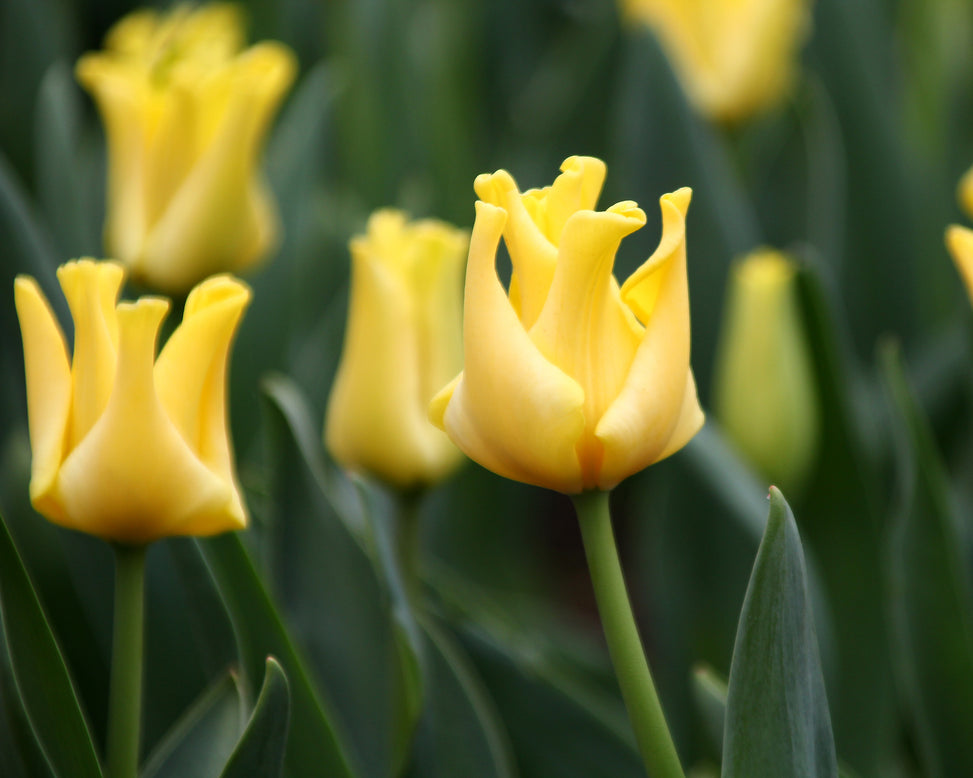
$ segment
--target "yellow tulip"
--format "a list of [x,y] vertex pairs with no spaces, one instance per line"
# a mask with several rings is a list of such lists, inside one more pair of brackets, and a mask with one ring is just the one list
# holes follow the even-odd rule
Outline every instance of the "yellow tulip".
[[135,280],[172,293],[182,293],[203,278],[217,272],[243,270],[266,257],[276,243],[279,227],[274,201],[258,170],[260,151],[271,120],[297,69],[293,53],[280,43],[264,42],[243,51],[243,33],[238,11],[233,6],[219,4],[193,10],[183,5],[163,17],[151,10],[140,10],[124,18],[109,31],[103,51],[84,55],[77,64],[77,79],[92,95],[102,115],[108,143],[108,199],[105,240],[108,253],[127,263]]
[[796,295],[796,266],[791,259],[775,251],[765,249],[754,252],[734,267],[731,276],[714,384],[715,411],[730,439],[755,468],[772,482],[791,493],[803,488],[818,451],[820,420],[812,359]]
[[57,273],[75,325],[73,358],[69,358],[64,336],[47,302],[33,278],[22,276],[15,280],[15,302],[23,336],[32,462],[30,493],[35,509],[57,524],[125,544],[141,544],[170,535],[209,535],[246,526],[246,513],[236,481],[225,415],[225,375],[230,346],[239,320],[251,297],[248,287],[228,276],[214,276],[196,287],[187,297],[183,320],[155,359],[158,330],[170,307],[167,300],[153,296],[116,304],[125,271],[119,264],[85,259],[64,264]]
[[969,297],[973,301],[973,230],[953,224],[946,231],[946,242],[955,264],[961,275]]
[[689,97],[699,110],[712,118],[723,121],[738,120],[765,108],[783,96],[792,79],[796,52],[809,26],[809,0],[622,0],[622,11],[631,21],[647,24],[657,35]]
[[[692,192],[685,188],[661,198],[663,234],[655,253],[619,288],[611,270],[621,239],[644,225],[647,217],[632,201],[621,202],[604,211],[593,211],[605,177],[605,165],[595,158],[571,157],[551,187],[520,193],[511,175],[503,170],[475,179],[478,200],[467,269],[464,323],[465,370],[437,395],[430,407],[430,416],[469,457],[502,476],[572,494],[592,488],[609,489],[628,476],[680,449],[704,423],[690,366],[690,327],[685,242],[685,218]],[[495,262],[501,234],[511,257],[513,273],[508,297],[496,274]]]
[[371,216],[366,233],[351,240],[352,267],[350,305],[342,358],[329,399],[325,427],[325,442],[334,459],[350,470],[367,472],[401,488],[432,484],[446,476],[461,460],[461,455],[444,434],[429,423],[426,410],[434,393],[462,367],[462,269],[468,240],[467,233],[435,220],[408,222],[402,212],[382,209]]

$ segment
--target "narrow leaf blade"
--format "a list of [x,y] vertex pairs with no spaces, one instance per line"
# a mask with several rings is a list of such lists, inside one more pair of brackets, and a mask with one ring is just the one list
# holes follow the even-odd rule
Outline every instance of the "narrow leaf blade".
[[222,773],[220,778],[279,778],[283,770],[290,716],[290,693],[286,676],[280,664],[272,657],[268,657],[262,689],[246,729]]
[[75,691],[73,683],[35,591],[5,523],[0,518],[0,615],[17,687],[33,731],[56,775],[83,778],[101,778],[102,772],[90,732]]
[[741,613],[729,678],[723,757],[723,778],[746,778],[775,775],[814,778],[838,775],[829,713],[811,611],[803,551],[793,514],[780,492],[772,486],[770,494],[771,507],[766,529],[758,552]]

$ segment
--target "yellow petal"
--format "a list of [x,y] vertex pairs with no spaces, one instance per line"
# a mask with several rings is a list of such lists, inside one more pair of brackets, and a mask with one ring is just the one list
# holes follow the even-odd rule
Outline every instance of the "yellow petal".
[[953,224],[946,230],[946,244],[962,277],[969,297],[973,301],[973,230]]
[[516,300],[517,311],[525,328],[532,326],[541,311],[553,278],[557,257],[557,249],[540,230],[525,206],[515,181],[506,170],[499,170],[492,174],[482,174],[475,179],[474,188],[478,196],[482,201],[501,208],[507,212],[504,240],[511,260],[518,293]]
[[264,43],[253,47],[241,55],[234,71],[233,82],[226,109],[213,140],[148,236],[145,244],[143,276],[160,288],[174,291],[183,290],[200,278],[222,269],[244,269],[265,255],[278,232],[277,217],[265,185],[258,177],[257,157],[270,120],[297,70],[293,54],[283,45]]
[[233,497],[229,510],[238,526],[246,526],[246,511],[235,481],[232,450],[226,423],[226,380],[230,348],[241,317],[251,298],[248,286],[229,276],[213,276],[195,288],[187,298],[182,322],[169,339],[155,364],[154,379],[160,402],[166,413],[189,447],[207,468],[231,487]]
[[584,430],[584,392],[576,382],[545,359],[531,341],[512,308],[496,274],[495,257],[507,215],[502,209],[478,201],[467,270],[464,327],[465,369],[443,411],[444,392],[435,399],[430,410],[434,423],[441,423],[450,436],[469,457],[502,476],[571,493],[582,489],[581,469],[575,448]]
[[114,263],[85,259],[64,264],[58,269],[57,274],[71,312],[75,329],[72,369],[72,409],[68,451],[77,446],[101,415],[108,402],[115,376],[116,353],[118,334],[115,305],[124,276],[123,268]]
[[[335,459],[350,469],[365,470],[401,487],[434,480],[440,469],[455,460],[448,438],[429,424],[425,410],[429,395],[424,396],[420,373],[416,301],[407,287],[408,277],[400,267],[391,266],[376,252],[389,250],[382,237],[374,247],[368,240],[352,241],[352,289],[342,359],[328,403],[326,423],[326,444]],[[371,225],[382,235],[385,216]]]
[[232,490],[199,461],[165,413],[157,397],[153,380],[154,349],[158,327],[168,308],[168,302],[157,298],[143,298],[136,303],[118,305],[119,347],[115,380],[107,408],[78,447],[67,456],[58,478],[58,491],[66,512],[64,524],[118,542],[137,544],[174,534],[203,534],[239,527],[227,508],[233,502]]
[[579,383],[584,393],[585,434],[580,443],[579,453],[586,489],[595,486],[601,462],[601,446],[593,436],[599,419],[621,390],[639,343],[640,330],[631,313],[622,303],[612,273],[615,255],[622,238],[645,224],[645,214],[633,203],[625,201],[604,212],[586,210],[574,212],[564,228],[555,276],[545,305],[529,336],[545,358]]
[[32,454],[32,467],[30,488],[31,500],[39,512],[51,516],[63,516],[63,510],[53,494],[55,479],[63,457],[71,403],[71,373],[64,336],[46,300],[33,278],[20,276],[15,281],[15,302],[22,333],[26,378],[29,431]]
[[569,218],[578,210],[594,210],[606,176],[606,166],[602,160],[593,157],[571,156],[561,164],[561,173],[550,187],[538,190],[530,190],[523,195],[524,202],[534,221],[554,246],[559,245],[564,228]]
[[663,196],[660,201],[663,217],[663,235],[657,250],[624,284],[621,291],[622,297],[645,324],[645,333],[636,352],[622,390],[598,423],[596,435],[604,444],[604,458],[601,482],[607,483],[640,470],[657,460],[667,449],[680,421],[689,373],[690,327],[685,241],[685,215],[690,201],[690,190],[682,189],[675,193]]
[[76,68],[77,79],[93,97],[103,119],[107,141],[108,163],[108,206],[105,227],[105,242],[108,253],[129,263],[141,255],[144,238],[149,226],[146,198],[146,166],[149,102],[150,98],[143,77],[128,66],[102,54],[86,54],[79,59]]

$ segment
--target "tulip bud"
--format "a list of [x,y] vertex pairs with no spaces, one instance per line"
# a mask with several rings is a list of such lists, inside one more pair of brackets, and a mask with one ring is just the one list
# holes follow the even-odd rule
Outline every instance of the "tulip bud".
[[632,21],[646,24],[655,31],[690,99],[702,113],[716,120],[732,121],[744,118],[774,103],[782,97],[792,80],[796,52],[809,26],[808,0],[715,0],[703,3],[684,0],[622,0],[623,14]]
[[820,421],[813,366],[795,289],[796,267],[790,259],[774,251],[760,249],[736,264],[732,270],[714,380],[715,411],[729,438],[761,474],[790,494],[799,491],[805,483],[817,455]]
[[[429,415],[469,457],[502,476],[568,493],[612,488],[617,482],[680,449],[704,423],[690,366],[690,330],[684,223],[692,192],[685,188],[661,198],[663,233],[658,249],[620,288],[611,271],[621,239],[645,224],[646,216],[632,201],[620,202],[605,211],[593,211],[604,180],[605,164],[595,158],[571,157],[562,164],[562,173],[549,188],[521,193],[509,172],[478,176],[474,185],[479,196],[467,267],[464,321],[465,370],[434,398]],[[495,262],[501,234],[511,257],[513,273],[508,296],[497,276]]]
[[22,276],[15,280],[15,302],[23,336],[32,462],[30,493],[35,509],[57,524],[125,544],[141,544],[171,535],[209,535],[246,526],[246,512],[235,477],[225,413],[225,376],[230,347],[238,322],[250,299],[250,289],[229,276],[214,276],[195,288],[186,299],[183,320],[156,359],[156,338],[170,305],[164,298],[144,297],[133,303],[116,303],[125,271],[118,264],[85,259],[64,264],[57,273],[72,315],[75,330],[73,356],[69,358],[62,330],[34,279]]
[[351,240],[352,268],[349,313],[341,361],[329,399],[325,427],[325,444],[336,461],[351,470],[369,472],[402,489],[431,484],[447,476],[463,458],[445,435],[429,423],[426,410],[431,397],[462,366],[462,268],[468,241],[466,233],[442,222],[423,220],[408,223],[403,212],[381,209],[369,219],[367,233]]
[[962,278],[969,297],[973,301],[973,230],[953,224],[946,231],[946,241],[947,247]]
[[264,42],[243,51],[242,23],[235,6],[220,4],[193,9],[180,5],[166,16],[147,9],[130,14],[109,30],[104,51],[84,55],[77,64],[77,79],[91,93],[103,117],[108,147],[108,195],[105,242],[108,253],[127,264],[135,280],[172,293],[181,293],[212,273],[244,270],[266,257],[275,245],[279,228],[275,204],[258,170],[261,150],[269,125],[297,70],[293,53],[280,43]]

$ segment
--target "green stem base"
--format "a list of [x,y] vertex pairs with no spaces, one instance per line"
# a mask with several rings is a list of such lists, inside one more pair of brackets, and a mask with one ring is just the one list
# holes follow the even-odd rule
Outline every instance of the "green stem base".
[[624,580],[613,533],[609,508],[609,492],[589,491],[572,497],[579,521],[592,582],[610,654],[628,713],[647,772],[653,778],[684,778],[684,774],[653,682],[637,628]]
[[142,674],[144,643],[144,588],[146,547],[114,545],[116,568],[113,645],[110,689],[107,754],[108,774],[111,778],[136,778],[138,770],[141,718]]

